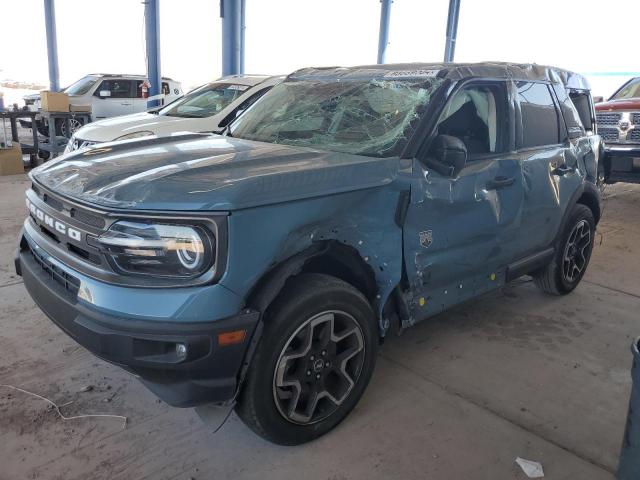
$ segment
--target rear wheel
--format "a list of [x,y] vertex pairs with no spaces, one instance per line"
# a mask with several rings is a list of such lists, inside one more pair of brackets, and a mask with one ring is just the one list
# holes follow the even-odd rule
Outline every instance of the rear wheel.
[[77,118],[71,118],[68,120],[70,133],[67,132],[67,128],[66,123],[63,119],[56,119],[56,135],[60,135],[62,136],[69,137],[78,130],[84,125],[83,121]]
[[373,311],[365,297],[351,285],[332,276],[320,274],[305,274],[298,277],[286,287],[274,304],[267,319],[262,339],[254,357],[236,409],[241,419],[260,436],[275,443],[286,445],[300,444],[314,439],[328,432],[344,419],[356,404],[367,386],[375,364],[377,345],[377,333]]
[[573,207],[557,247],[553,260],[544,268],[533,275],[536,285],[544,291],[551,294],[560,295],[569,293],[576,288],[586,271],[592,253],[595,231],[595,223],[593,215],[590,209],[584,205],[578,204]]

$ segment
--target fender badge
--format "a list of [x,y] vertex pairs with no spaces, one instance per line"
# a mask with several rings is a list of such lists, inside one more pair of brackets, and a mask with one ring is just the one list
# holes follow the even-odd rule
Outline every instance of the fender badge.
[[429,248],[431,246],[433,239],[433,235],[432,230],[425,230],[427,231],[423,231],[419,232],[419,239],[421,246],[425,248]]

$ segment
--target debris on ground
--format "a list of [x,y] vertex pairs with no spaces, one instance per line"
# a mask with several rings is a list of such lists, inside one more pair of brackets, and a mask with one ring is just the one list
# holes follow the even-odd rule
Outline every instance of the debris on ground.
[[92,385],[87,385],[83,387],[78,391],[83,392],[90,392],[94,390],[94,386]]
[[519,457],[517,457],[515,461],[521,468],[526,475],[530,478],[543,478],[544,474],[542,465],[538,462],[524,459]]
[[122,428],[125,428],[127,424],[127,417],[119,415],[105,414],[85,414],[66,417],[60,410],[60,408],[70,404],[70,402],[60,405],[57,404],[51,400],[43,396],[15,386],[7,384],[0,384],[0,387],[8,388],[40,399],[48,403],[48,410],[53,410],[53,408],[63,421],[85,418],[98,417],[119,419],[123,421],[123,425]]

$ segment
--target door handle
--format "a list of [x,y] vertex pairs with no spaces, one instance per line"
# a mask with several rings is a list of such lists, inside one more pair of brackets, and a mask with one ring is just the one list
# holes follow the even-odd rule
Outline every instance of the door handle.
[[553,169],[552,172],[553,175],[562,176],[575,170],[576,169],[565,164],[561,164]]
[[511,177],[497,176],[493,180],[489,180],[486,185],[486,190],[495,190],[510,186],[515,183],[515,177]]

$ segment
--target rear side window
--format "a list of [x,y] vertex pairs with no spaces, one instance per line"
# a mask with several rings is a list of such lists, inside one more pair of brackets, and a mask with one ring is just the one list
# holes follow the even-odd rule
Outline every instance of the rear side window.
[[560,143],[559,136],[559,125],[558,114],[549,88],[546,84],[529,82],[517,82],[518,99],[520,106],[522,122],[522,148],[529,148],[548,145],[554,145]]
[[571,100],[577,111],[582,124],[586,129],[591,131],[595,122],[593,115],[591,99],[589,91],[571,91],[570,96]]
[[[138,80],[136,83],[136,98],[148,98],[143,95],[143,85],[147,80]],[[167,82],[162,82],[161,89],[161,95],[170,95],[171,93],[169,85]],[[147,96],[149,94],[150,86],[148,88]]]

